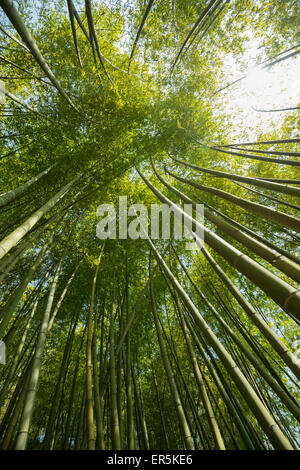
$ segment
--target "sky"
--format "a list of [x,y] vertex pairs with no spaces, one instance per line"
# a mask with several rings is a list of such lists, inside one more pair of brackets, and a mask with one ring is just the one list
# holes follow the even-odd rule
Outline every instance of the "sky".
[[[256,111],[252,108],[267,110],[300,106],[300,55],[288,59],[267,69],[263,69],[259,67],[252,67],[259,52],[259,39],[253,39],[247,44],[247,49],[243,57],[243,62],[250,65],[246,78],[226,90],[220,92],[215,98],[215,109],[223,110],[226,115],[226,120],[233,125],[233,133],[238,137],[242,130],[251,140],[261,132],[266,132],[274,127],[279,137],[283,120],[291,113],[299,112],[295,111],[264,113]],[[233,55],[227,54],[222,72],[229,78],[222,83],[226,84],[241,77],[245,74]],[[289,137],[297,137],[293,135]]]

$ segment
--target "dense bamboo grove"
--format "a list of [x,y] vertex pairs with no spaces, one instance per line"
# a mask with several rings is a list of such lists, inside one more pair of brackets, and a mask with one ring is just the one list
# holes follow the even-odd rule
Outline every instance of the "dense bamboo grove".
[[[275,71],[299,65],[299,5],[297,1],[195,0],[93,0],[0,0],[0,63],[1,67],[0,146],[0,336],[6,347],[6,364],[0,364],[0,449],[181,449],[240,450],[299,449],[299,402],[300,242],[299,101],[285,103],[278,95],[270,108],[264,103],[248,112],[265,115],[250,127],[225,114],[236,91],[247,79],[249,69]],[[138,240],[123,237],[103,241],[96,237],[97,205],[107,203],[119,205],[119,196],[127,196],[128,203],[165,204],[204,232],[204,245],[194,233],[195,250],[186,250],[185,240],[147,238],[141,225],[136,229],[144,236]],[[204,204],[204,225],[184,209],[184,204]],[[252,39],[260,40],[255,64],[244,59]],[[242,70],[239,75],[225,73],[224,65],[231,54]],[[273,121],[265,116],[271,112]]]

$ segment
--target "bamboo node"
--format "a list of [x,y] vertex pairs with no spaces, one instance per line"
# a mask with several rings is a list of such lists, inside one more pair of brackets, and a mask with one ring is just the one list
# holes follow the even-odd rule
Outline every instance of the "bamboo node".
[[290,299],[294,296],[300,292],[299,290],[295,290],[295,291],[288,295],[285,300],[283,305],[283,309],[286,310],[287,310],[287,305]]

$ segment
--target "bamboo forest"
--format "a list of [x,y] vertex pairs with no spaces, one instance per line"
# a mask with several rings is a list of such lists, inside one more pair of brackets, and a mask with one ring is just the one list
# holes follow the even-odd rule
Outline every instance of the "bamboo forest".
[[[230,450],[299,450],[300,308],[300,171],[300,81],[300,0],[0,0],[0,431],[0,450]],[[152,209],[157,207],[159,221],[169,214],[169,225],[152,234]],[[126,231],[122,231],[120,204],[126,202]],[[176,236],[175,225],[183,220],[184,237]],[[197,207],[202,209],[202,218],[197,219]],[[96,231],[106,226],[102,236]]]

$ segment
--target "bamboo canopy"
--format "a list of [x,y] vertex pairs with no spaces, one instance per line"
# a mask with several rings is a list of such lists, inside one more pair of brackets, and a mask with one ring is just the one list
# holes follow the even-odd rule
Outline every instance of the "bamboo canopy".
[[300,173],[299,104],[295,99],[300,70],[299,2],[261,2],[257,0],[145,1],[59,0],[38,2],[0,0],[0,445],[0,450],[147,450],[213,450],[299,450],[300,310]]

